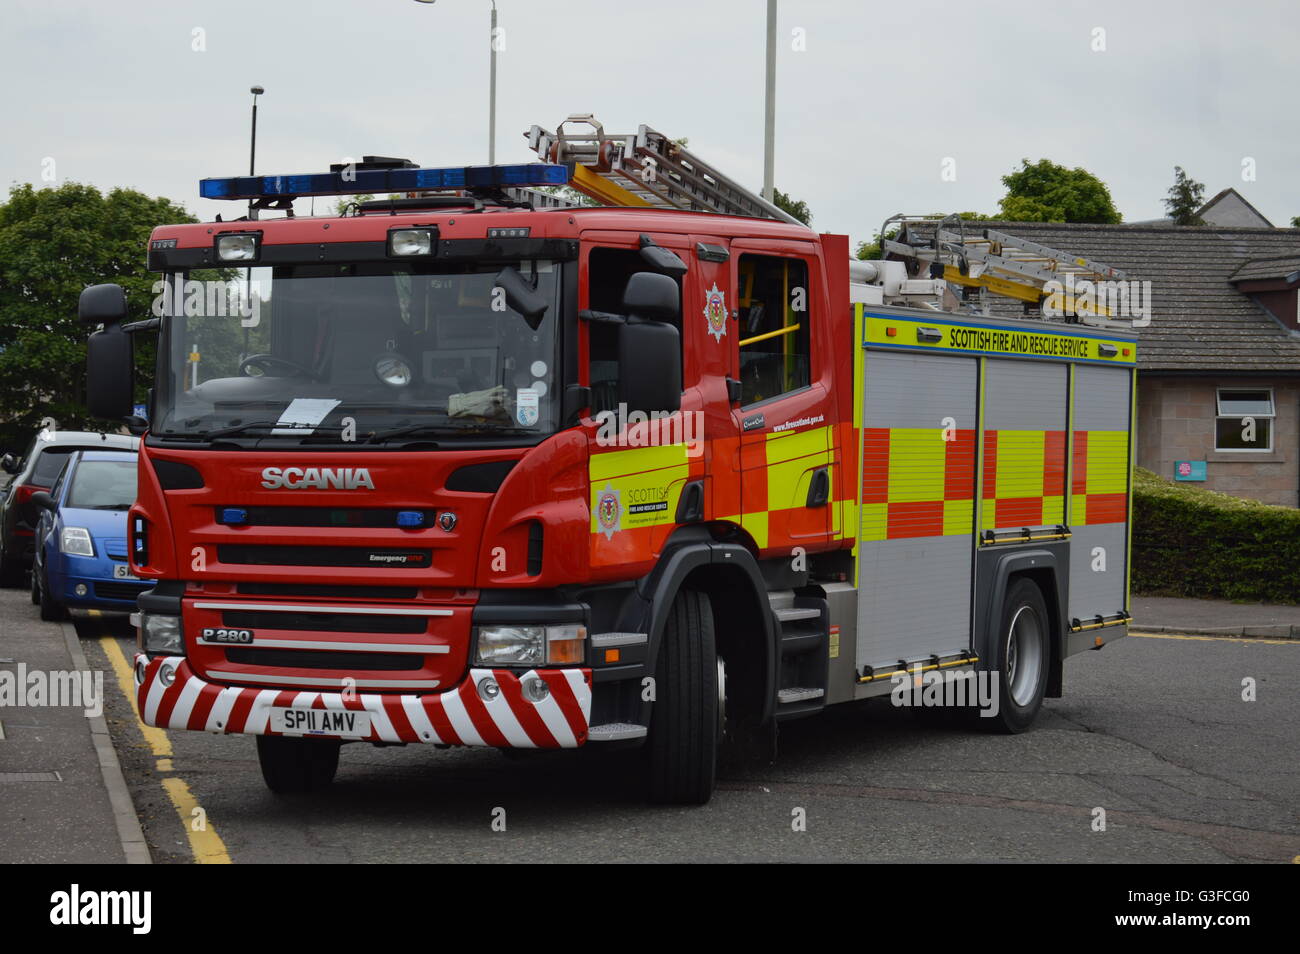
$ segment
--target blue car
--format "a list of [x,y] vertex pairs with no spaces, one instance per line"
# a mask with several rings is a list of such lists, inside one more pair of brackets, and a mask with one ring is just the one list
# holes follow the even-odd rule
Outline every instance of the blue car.
[[32,600],[39,605],[42,620],[66,619],[70,608],[133,612],[138,594],[154,584],[132,575],[127,559],[127,513],[137,494],[137,454],[128,451],[73,451],[51,490],[34,494],[31,501],[41,510],[35,533],[36,550],[32,575]]

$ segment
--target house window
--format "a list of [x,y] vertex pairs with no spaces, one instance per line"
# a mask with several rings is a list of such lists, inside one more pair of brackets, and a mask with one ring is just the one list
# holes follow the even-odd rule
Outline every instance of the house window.
[[1275,412],[1272,389],[1219,389],[1217,393],[1217,409],[1215,450],[1230,452],[1270,452],[1273,448],[1272,440]]

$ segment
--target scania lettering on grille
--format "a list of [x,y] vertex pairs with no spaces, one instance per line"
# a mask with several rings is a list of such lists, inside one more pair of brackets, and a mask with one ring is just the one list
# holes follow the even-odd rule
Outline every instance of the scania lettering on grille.
[[263,487],[267,489],[341,489],[345,490],[366,489],[376,489],[367,468],[267,467],[261,471]]

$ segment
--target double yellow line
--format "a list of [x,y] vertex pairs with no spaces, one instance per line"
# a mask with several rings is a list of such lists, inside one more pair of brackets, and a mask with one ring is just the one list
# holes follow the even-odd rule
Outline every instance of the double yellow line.
[[[202,864],[230,864],[231,860],[225,845],[184,780],[174,775],[166,774],[161,777],[162,785],[175,808],[185,831],[196,862]],[[160,774],[173,772],[173,750],[169,739],[162,729],[147,725],[142,720],[138,709],[132,668],[114,637],[110,635],[99,636],[99,642],[113,670],[122,693],[127,698],[136,717],[141,733],[156,759],[156,769]]]

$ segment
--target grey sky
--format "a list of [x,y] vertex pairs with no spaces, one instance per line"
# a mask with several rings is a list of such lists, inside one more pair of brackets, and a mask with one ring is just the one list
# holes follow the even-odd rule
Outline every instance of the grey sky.
[[[1083,166],[1106,182],[1126,221],[1158,217],[1177,163],[1207,186],[1207,196],[1233,185],[1278,226],[1300,212],[1300,146],[1289,114],[1296,90],[1300,7],[1286,2],[1212,3],[874,2],[781,0],[779,32],[776,185],[811,205],[816,228],[866,239],[891,212],[996,211],[1002,176],[1025,157]],[[44,159],[53,158],[57,177],[169,196],[206,219],[230,206],[196,198],[199,177],[243,174],[248,166],[249,85],[266,86],[259,110],[258,172],[291,173],[322,170],[343,155],[398,154],[431,166],[486,162],[488,0],[439,0],[433,7],[407,0],[227,0],[223,2],[0,0],[0,66],[6,90],[0,146],[0,184],[41,180]],[[532,160],[520,133],[535,122],[552,128],[570,112],[593,111],[610,130],[632,132],[642,121],[674,137],[689,136],[692,150],[757,190],[762,172],[764,0],[675,0],[614,4],[604,0],[497,0],[506,43],[499,62],[498,162]],[[956,182],[940,178],[944,158],[956,160]],[[1105,52],[1092,52],[1094,27],[1105,29]],[[1254,159],[1256,181],[1242,181],[1245,157]],[[802,28],[806,51],[791,50],[794,29]],[[196,28],[207,49],[194,51]]]

